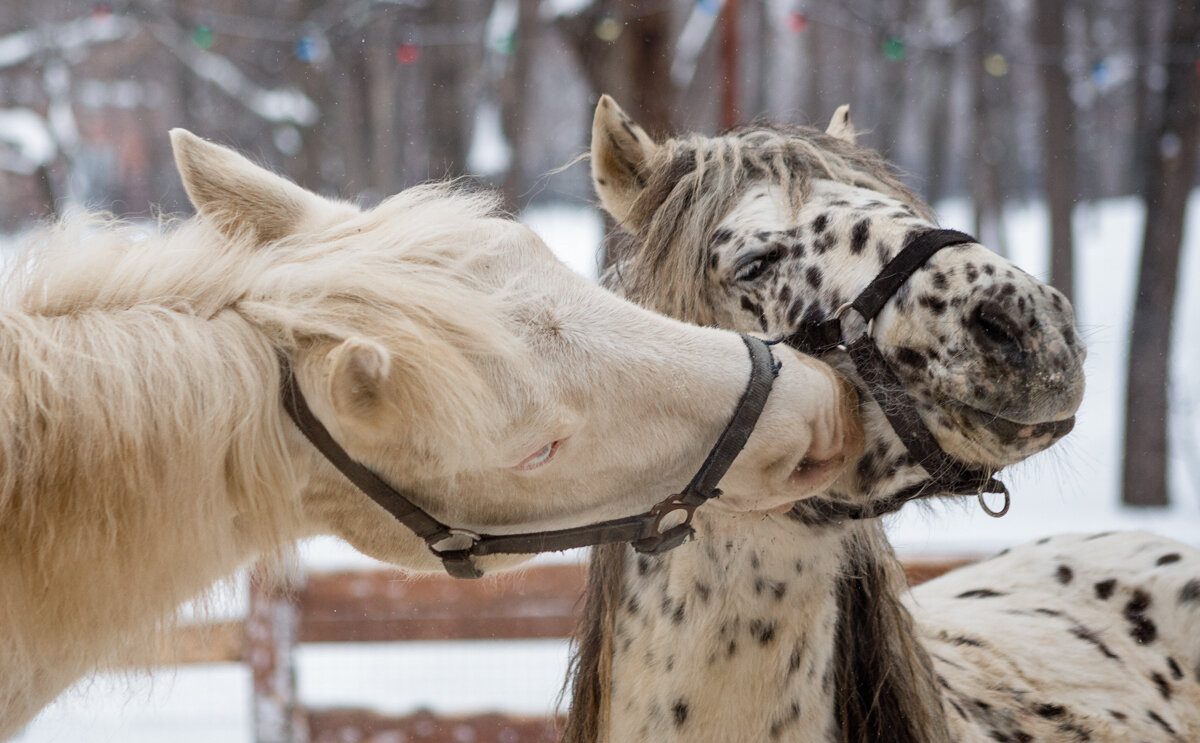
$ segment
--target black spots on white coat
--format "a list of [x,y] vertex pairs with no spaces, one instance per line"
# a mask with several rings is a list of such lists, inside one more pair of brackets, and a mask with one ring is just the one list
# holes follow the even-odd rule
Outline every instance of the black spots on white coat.
[[1150,595],[1141,589],[1135,589],[1130,599],[1123,608],[1123,615],[1130,625],[1130,635],[1140,644],[1149,644],[1157,638],[1157,628],[1154,623],[1146,614],[1151,604]]

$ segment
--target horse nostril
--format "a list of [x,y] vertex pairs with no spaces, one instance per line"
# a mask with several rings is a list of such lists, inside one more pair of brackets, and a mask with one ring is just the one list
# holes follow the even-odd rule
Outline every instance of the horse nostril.
[[993,348],[1013,357],[1019,357],[1023,352],[1018,330],[1001,303],[986,299],[978,305],[972,315],[970,327],[978,343],[985,348]]

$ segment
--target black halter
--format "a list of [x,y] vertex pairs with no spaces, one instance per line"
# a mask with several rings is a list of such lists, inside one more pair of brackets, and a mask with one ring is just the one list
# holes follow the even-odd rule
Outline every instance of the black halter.
[[[914,402],[872,338],[873,322],[885,305],[906,281],[938,251],[951,246],[977,242],[972,236],[952,230],[932,229],[914,235],[855,299],[839,308],[827,319],[802,324],[795,333],[784,339],[785,343],[807,354],[818,355],[836,348],[847,352],[863,382],[913,459],[927,471],[929,479],[904,489],[884,500],[867,506],[837,502],[821,498],[808,499],[797,505],[796,512],[802,519],[814,522],[872,518],[896,511],[910,500],[937,495],[976,495],[986,512],[998,518],[1008,511],[1009,495],[1005,485],[993,477],[989,470],[973,468],[953,458],[943,450],[921,419]],[[983,499],[985,493],[1004,493],[1004,506],[998,511],[991,510]]]
[[335,440],[308,407],[287,357],[280,353],[282,404],[305,438],[352,483],[422,539],[453,578],[477,578],[483,576],[471,558],[490,554],[526,554],[629,541],[639,553],[661,554],[689,540],[695,532],[690,524],[696,508],[722,492],[716,487],[749,438],[766,403],[779,368],[766,342],[743,335],[751,360],[751,375],[731,419],[698,471],[682,492],[665,498],[643,514],[560,530],[494,535],[447,526],[416,505],[408,495],[392,487],[371,470],[353,459]]

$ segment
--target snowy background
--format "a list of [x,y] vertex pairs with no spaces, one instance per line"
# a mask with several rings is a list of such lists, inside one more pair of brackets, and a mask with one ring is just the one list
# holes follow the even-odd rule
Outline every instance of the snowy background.
[[[0,0],[0,247],[33,222],[77,204],[92,204],[140,219],[187,208],[164,133],[175,125],[232,146],[312,189],[367,204],[428,178],[468,173],[501,190],[506,206],[534,227],[573,269],[594,279],[602,231],[584,164],[552,173],[585,149],[596,96],[609,92],[653,131],[709,131],[762,114],[785,123],[824,123],[837,105],[850,102],[863,142],[897,163],[916,190],[937,202],[944,225],[977,234],[1036,276],[1049,277],[1046,163],[1061,155],[1067,133],[1078,153],[1073,188],[1077,312],[1088,347],[1088,390],[1074,432],[1051,450],[1004,473],[1014,499],[1008,516],[992,520],[971,503],[908,508],[889,522],[892,538],[904,556],[975,555],[1058,532],[1141,528],[1200,545],[1200,202],[1189,209],[1174,327],[1170,507],[1140,511],[1120,507],[1119,486],[1127,342],[1144,215],[1139,197],[1147,161],[1181,147],[1178,135],[1150,137],[1173,63],[1192,60],[1197,49],[1169,39],[1174,0],[1077,4],[1069,17],[1038,24],[1034,12],[1057,4],[1024,0],[744,0],[734,55],[722,54],[721,0],[391,0],[387,2],[138,0],[80,4],[74,0]],[[298,649],[300,701],[310,707],[361,706],[399,715],[427,708],[443,714],[501,711],[542,715],[551,710],[566,668],[566,642],[546,641],[320,645]],[[250,741],[252,685],[245,665],[215,664],[162,669],[152,675],[104,675],[76,685],[17,737],[20,742]],[[333,538],[305,543],[301,558],[312,570],[377,566]],[[232,581],[217,613],[236,618],[245,612],[245,581]],[[1048,126],[1047,113],[1066,108],[1074,123]],[[580,560],[570,553],[538,560]]]
[[[1088,388],[1075,430],[1053,449],[1009,470],[1004,477],[1013,493],[1012,510],[1001,520],[989,518],[971,503],[907,509],[890,521],[889,530],[902,555],[980,555],[1052,533],[1143,528],[1200,546],[1200,383],[1189,370],[1200,369],[1200,212],[1193,203],[1182,270],[1175,359],[1173,479],[1173,505],[1167,510],[1136,511],[1119,506],[1119,458],[1125,346],[1142,211],[1134,198],[1080,205],[1074,218],[1080,266],[1079,327],[1090,348],[1087,363]],[[298,652],[299,693],[304,705],[315,707],[353,706],[400,714],[427,708],[445,714],[501,710],[511,713],[544,714],[551,711],[566,671],[566,641],[541,641],[302,645]],[[246,665],[218,664],[163,669],[152,675],[104,675],[81,684],[49,707],[17,740],[24,743],[79,741],[135,743],[155,741],[248,743],[251,739],[251,682]],[[532,210],[522,216],[574,270],[594,278],[602,223],[592,209],[559,206]],[[1046,273],[1045,213],[1039,205],[1012,208],[1007,215],[1014,261],[1036,276]],[[317,539],[303,546],[304,564],[315,569],[369,568],[377,565],[334,539]],[[966,205],[950,202],[941,204],[942,222],[951,228],[967,226]],[[233,585],[228,611],[235,616],[245,602],[237,599],[244,586]],[[578,560],[579,554],[539,557],[543,560]]]

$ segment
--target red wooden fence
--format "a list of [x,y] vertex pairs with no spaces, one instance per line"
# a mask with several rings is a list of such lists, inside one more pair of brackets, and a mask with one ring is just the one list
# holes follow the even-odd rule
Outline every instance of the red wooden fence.
[[[486,713],[467,717],[441,717],[423,712],[396,719],[364,710],[308,710],[298,702],[294,651],[299,643],[552,638],[567,638],[576,623],[586,570],[583,565],[549,565],[478,581],[458,581],[441,575],[413,577],[395,571],[310,573],[286,591],[269,588],[252,579],[250,608],[246,621],[211,625],[174,644],[166,662],[247,662],[253,673],[255,735],[258,743],[548,743],[555,740],[555,720]],[[910,583],[920,583],[970,561],[963,559],[905,561]]]

